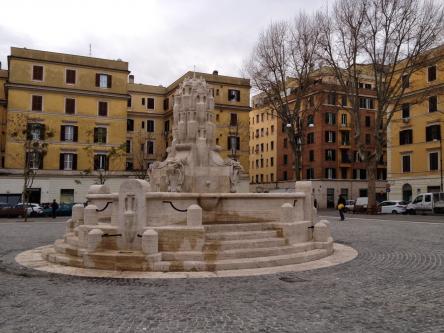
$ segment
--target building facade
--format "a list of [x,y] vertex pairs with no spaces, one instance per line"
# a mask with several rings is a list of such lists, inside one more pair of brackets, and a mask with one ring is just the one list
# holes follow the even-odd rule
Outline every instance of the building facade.
[[[366,165],[362,161],[357,151],[357,146],[350,111],[350,102],[341,91],[333,76],[326,69],[317,73],[314,86],[304,99],[302,112],[303,132],[301,136],[302,157],[301,178],[317,181],[317,200],[321,208],[333,208],[340,194],[350,199],[354,199],[358,196],[367,196],[367,178]],[[279,183],[294,179],[293,155],[285,125],[276,116],[267,118],[267,106],[257,101],[261,98],[253,98],[253,109],[250,116],[250,178],[254,189],[275,190],[280,187],[285,188],[285,182],[281,187]],[[375,116],[375,93],[371,78],[363,75],[360,85],[360,101],[361,107],[360,116],[361,132],[367,146],[370,150],[374,146]],[[386,166],[384,158],[378,163],[377,182],[378,200],[385,197]],[[262,151],[263,146],[267,154],[267,148],[272,147],[266,156]]]
[[410,77],[401,78],[406,87],[398,110],[394,113],[388,133],[388,180],[391,188],[390,199],[410,200],[417,194],[423,192],[436,192],[442,190],[443,183],[442,168],[444,112],[444,45],[425,54],[422,60],[424,65],[412,73]]
[[[8,60],[8,70],[0,70],[0,118],[2,129],[0,138],[1,170],[0,201],[18,201],[23,188],[23,170],[29,167],[37,172],[31,191],[31,202],[48,202],[54,199],[63,202],[78,202],[83,200],[90,185],[105,182],[115,191],[124,177],[146,177],[149,164],[166,157],[166,150],[172,139],[172,114],[175,90],[184,78],[194,75],[203,76],[212,88],[216,105],[216,122],[218,126],[218,141],[224,157],[230,156],[239,160],[248,174],[248,121],[250,85],[249,80],[213,74],[188,72],[168,87],[134,83],[134,76],[128,74],[128,62],[12,47]],[[44,147],[37,151],[29,146],[30,141],[43,142]]]

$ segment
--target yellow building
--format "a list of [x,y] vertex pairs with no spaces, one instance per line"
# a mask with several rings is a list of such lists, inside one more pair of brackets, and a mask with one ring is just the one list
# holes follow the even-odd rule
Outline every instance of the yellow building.
[[388,179],[391,186],[391,193],[390,198],[409,200],[419,192],[432,192],[442,190],[442,168],[444,112],[444,44],[424,55],[424,66],[412,74],[409,79],[405,76],[402,81],[407,87],[399,108],[395,113],[389,128],[388,137]]
[[0,69],[0,167],[1,169],[4,165],[5,160],[4,156],[6,139],[6,134],[4,130],[6,127],[6,118],[7,112],[6,114],[7,103],[5,86],[8,76],[8,71]]
[[[180,83],[186,78],[194,75],[204,77],[213,91],[215,99],[215,118],[218,131],[216,141],[222,147],[221,155],[238,159],[248,174],[248,121],[250,90],[250,82],[246,79],[218,75],[216,71],[212,74],[188,72],[167,87],[134,83],[134,76],[129,74],[127,62],[12,47],[8,59],[8,71],[0,70],[0,120],[3,120],[0,141],[1,164],[2,172],[8,176],[2,178],[0,188],[0,201],[7,201],[10,193],[17,197],[22,190],[23,179],[22,174],[26,164],[38,171],[31,195],[32,202],[61,201],[79,201],[84,199],[88,186],[102,180],[101,175],[106,174],[106,182],[113,191],[117,190],[121,179],[128,177],[141,177],[150,163],[167,157],[167,148],[172,139],[173,96]],[[29,136],[48,145],[39,153],[27,151],[24,144]]]

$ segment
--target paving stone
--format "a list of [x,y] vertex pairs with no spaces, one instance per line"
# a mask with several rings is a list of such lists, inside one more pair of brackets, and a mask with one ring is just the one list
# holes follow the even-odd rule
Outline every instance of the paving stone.
[[392,221],[378,222],[355,219],[343,223],[331,222],[334,239],[355,248],[360,253],[356,259],[341,265],[310,271],[259,276],[231,278],[150,280],[84,278],[44,273],[24,268],[14,262],[15,255],[26,250],[51,243],[63,234],[65,226],[61,223],[0,223],[0,332],[230,332],[444,332],[444,224],[417,224]]

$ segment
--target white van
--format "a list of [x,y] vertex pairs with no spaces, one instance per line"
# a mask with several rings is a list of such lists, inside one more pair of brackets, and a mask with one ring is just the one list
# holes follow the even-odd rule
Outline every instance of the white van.
[[437,213],[444,212],[444,192],[439,192],[435,193],[424,193],[417,195],[413,201],[407,205],[407,212],[410,214],[423,213],[430,212]]

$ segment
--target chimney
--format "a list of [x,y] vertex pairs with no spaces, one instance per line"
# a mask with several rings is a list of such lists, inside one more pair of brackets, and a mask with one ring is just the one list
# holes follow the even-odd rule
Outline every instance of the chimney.
[[213,73],[213,75],[218,75],[218,71],[216,70],[214,70]]
[[130,84],[134,84],[134,75],[129,75],[129,82]]

